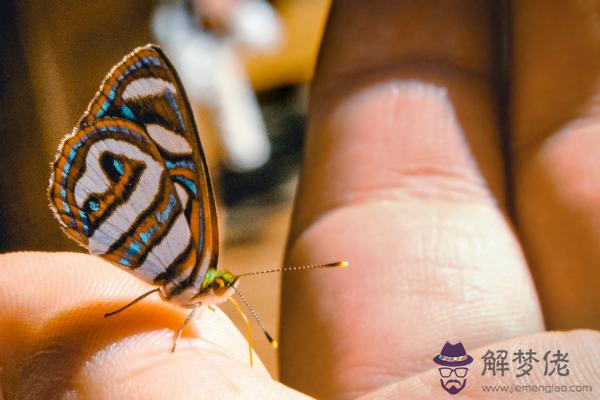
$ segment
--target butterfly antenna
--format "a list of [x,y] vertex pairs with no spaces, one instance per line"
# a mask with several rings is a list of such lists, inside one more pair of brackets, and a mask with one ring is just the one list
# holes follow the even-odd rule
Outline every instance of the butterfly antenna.
[[267,339],[273,348],[278,348],[278,343],[268,332],[265,326],[262,321],[258,316],[254,309],[245,297],[235,286],[231,286],[242,301],[246,306],[254,319],[260,327],[265,335]]
[[[309,269],[322,268],[335,267],[339,267],[343,268],[348,266],[350,264],[346,261],[339,261],[334,263],[322,264],[318,264],[299,266],[294,266],[277,268],[269,269],[261,271],[246,273],[238,275],[238,277],[258,275],[269,273],[291,271],[296,271]],[[236,293],[242,297],[237,291],[236,289]]]

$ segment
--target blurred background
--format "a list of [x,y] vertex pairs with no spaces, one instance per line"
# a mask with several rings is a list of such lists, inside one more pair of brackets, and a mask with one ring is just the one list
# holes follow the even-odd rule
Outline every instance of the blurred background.
[[[239,273],[281,265],[303,143],[307,86],[310,81],[330,0],[197,0],[189,1],[99,0],[91,2],[72,2],[3,0],[0,4],[0,171],[0,252],[24,250],[85,251],[60,233],[59,224],[51,217],[45,192],[53,158],[60,139],[73,128],[111,67],[135,47],[151,42],[160,44],[176,66],[193,106],[216,190],[222,236],[220,266]],[[280,284],[280,277],[274,274],[245,280],[240,287],[264,321],[268,329],[277,336]],[[273,376],[277,377],[276,351],[270,348],[255,323],[253,332],[256,349]],[[222,307],[241,328],[242,320],[227,304]]]

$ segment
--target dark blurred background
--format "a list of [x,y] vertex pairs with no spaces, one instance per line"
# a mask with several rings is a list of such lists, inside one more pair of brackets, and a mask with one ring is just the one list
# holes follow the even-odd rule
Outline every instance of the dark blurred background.
[[[53,251],[85,251],[64,236],[49,211],[46,190],[52,160],[60,139],[73,128],[110,68],[135,47],[151,42],[161,42],[179,70],[178,60],[187,60],[179,52],[177,37],[157,37],[156,18],[159,9],[176,5],[188,15],[193,27],[184,33],[204,38],[210,50],[199,58],[227,60],[211,68],[221,74],[231,60],[240,65],[237,82],[249,87],[234,87],[232,91],[249,89],[254,96],[248,104],[230,105],[225,117],[219,109],[223,102],[214,102],[213,87],[202,101],[202,94],[191,95],[216,189],[222,237],[220,266],[236,272],[250,271],[281,264],[303,141],[307,85],[310,81],[329,4],[329,0],[274,0],[270,2],[251,2],[262,7],[262,18],[270,18],[276,28],[270,31],[271,44],[261,43],[261,32],[236,24],[234,14],[246,21],[250,19],[237,11],[243,0],[197,0],[191,3],[108,0],[72,2],[3,0],[0,4],[0,200],[0,251],[40,250]],[[251,165],[236,164],[223,132],[228,120],[238,122],[245,118],[236,106],[252,111],[255,104],[269,149],[268,157]],[[275,275],[242,283],[242,288],[270,328],[275,333],[278,321],[279,277]],[[256,348],[273,375],[277,376],[276,355],[260,337],[260,331],[254,329]],[[186,87],[196,78],[192,67],[182,78]],[[244,148],[244,129],[238,129],[241,139],[242,155]],[[228,94],[227,89],[220,95],[226,99],[242,97]],[[242,324],[234,312],[231,319]]]

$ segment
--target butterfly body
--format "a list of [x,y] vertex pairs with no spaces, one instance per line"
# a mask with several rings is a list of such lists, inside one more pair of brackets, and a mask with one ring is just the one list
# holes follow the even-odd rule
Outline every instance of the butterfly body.
[[111,70],[72,133],[66,136],[59,147],[53,166],[48,191],[51,207],[67,235],[89,250],[143,280],[160,288],[162,299],[190,308],[199,303],[214,304],[224,301],[234,290],[224,290],[236,281],[231,273],[216,271],[219,249],[216,207],[209,173],[190,106],[176,72],[158,46],[148,45],[135,49]]
[[163,299],[187,308],[192,308],[199,304],[208,306],[217,305],[224,302],[233,295],[239,283],[238,278],[228,271],[219,271],[212,268],[208,270],[200,287],[191,286],[187,287],[183,287],[172,283],[168,283],[161,288],[160,294]]

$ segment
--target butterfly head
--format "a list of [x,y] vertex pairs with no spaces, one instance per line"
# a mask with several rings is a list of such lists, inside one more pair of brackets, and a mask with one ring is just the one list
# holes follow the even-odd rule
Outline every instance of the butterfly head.
[[234,293],[239,282],[239,278],[228,271],[219,271],[214,268],[210,268],[206,273],[200,289],[191,301],[195,302],[199,302],[206,305],[223,303]]
[[206,273],[202,284],[201,289],[206,290],[210,288],[214,291],[227,289],[232,286],[237,284],[238,278],[230,272],[225,270],[219,271],[214,268],[210,268]]

